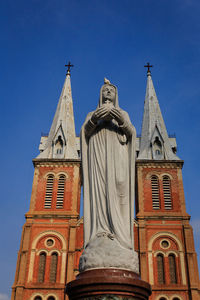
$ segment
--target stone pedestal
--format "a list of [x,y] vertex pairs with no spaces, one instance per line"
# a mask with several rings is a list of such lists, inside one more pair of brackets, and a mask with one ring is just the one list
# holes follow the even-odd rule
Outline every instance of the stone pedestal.
[[76,279],[68,283],[66,287],[66,293],[70,300],[76,300],[80,299],[84,300],[97,299],[103,300],[110,299],[116,300],[120,299],[143,300],[147,300],[151,294],[151,286],[146,282],[142,281],[136,273],[127,270],[115,269],[109,268],[111,269],[94,269],[82,272],[76,277]]

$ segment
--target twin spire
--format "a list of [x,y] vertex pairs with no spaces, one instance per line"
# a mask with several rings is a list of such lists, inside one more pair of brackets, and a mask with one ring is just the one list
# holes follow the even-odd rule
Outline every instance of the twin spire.
[[37,158],[42,159],[46,158],[51,159],[78,159],[78,151],[76,143],[75,124],[74,120],[73,105],[71,86],[70,73],[70,69],[73,65],[69,62],[67,66],[68,68],[65,80],[56,111],[50,131],[48,137],[42,137],[39,149],[40,149],[41,153],[39,154]]
[[[79,157],[78,153],[79,149],[78,140],[75,133],[75,127],[71,87],[70,74],[70,68],[73,66],[70,62],[65,66],[68,67],[66,77],[53,121],[49,134],[50,135],[41,138],[40,147],[40,153],[37,158],[42,159],[78,159]],[[176,155],[176,142],[175,138],[169,138],[158,101],[153,84],[150,69],[152,66],[147,62],[147,83],[143,117],[142,130],[140,141],[138,160],[180,160]]]
[[153,84],[150,69],[151,65],[150,67],[149,63],[144,67],[148,67],[147,74],[147,83],[145,100],[143,117],[142,130],[140,142],[140,148],[138,158],[140,160],[144,159],[151,160],[179,160],[175,153],[176,151],[176,143],[175,138],[169,138],[164,121],[162,115],[159,104]]

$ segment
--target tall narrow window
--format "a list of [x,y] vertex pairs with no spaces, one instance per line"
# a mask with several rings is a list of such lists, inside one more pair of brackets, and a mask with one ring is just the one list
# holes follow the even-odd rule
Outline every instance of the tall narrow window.
[[152,195],[152,203],[153,209],[160,209],[160,201],[159,197],[160,199],[159,192],[159,184],[158,177],[154,175],[151,178]]
[[164,284],[165,282],[164,266],[164,258],[162,254],[158,254],[157,257],[157,262],[158,278],[158,283],[160,284]]
[[58,259],[58,255],[57,253],[53,253],[51,256],[51,260],[50,271],[50,282],[54,283],[56,282],[57,268]]
[[170,281],[172,284],[176,284],[177,282],[176,266],[176,262],[175,255],[171,254],[170,254],[168,258],[169,260],[169,267],[170,277]]
[[67,178],[63,175],[60,175],[58,183],[57,198],[56,208],[63,208],[64,193],[65,183],[65,178]]
[[164,176],[163,179],[163,189],[164,199],[164,203],[165,209],[169,209],[168,210],[172,209],[171,193],[171,187],[170,178],[168,176]]
[[43,282],[44,282],[45,271],[46,261],[46,253],[42,252],[39,256],[39,262],[38,277],[38,282],[42,283]]
[[49,175],[47,178],[46,189],[45,199],[45,203],[44,207],[47,208],[51,208],[52,197],[53,191],[54,176],[53,175]]

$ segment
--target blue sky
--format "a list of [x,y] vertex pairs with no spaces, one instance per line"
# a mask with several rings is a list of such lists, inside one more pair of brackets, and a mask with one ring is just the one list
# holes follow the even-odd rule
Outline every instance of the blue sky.
[[87,113],[96,107],[103,78],[107,76],[118,88],[120,106],[128,112],[137,132],[141,133],[141,127],[146,84],[146,71],[143,66],[148,61],[154,65],[152,72],[153,80],[165,122],[169,133],[176,133],[179,157],[185,160],[183,174],[187,211],[191,215],[194,228],[196,248],[199,257],[200,247],[200,206],[198,192],[200,181],[199,173],[200,165],[199,155],[200,107],[200,2],[196,0],[97,0],[28,0],[1,0],[0,5],[0,85],[1,105],[0,130],[1,145],[0,149],[1,161],[1,208],[0,212],[1,232],[0,263],[1,267],[0,278],[0,300],[9,299],[14,278],[17,258],[25,212],[29,209],[33,175],[32,159],[37,156],[41,132],[48,132],[50,127],[65,77],[65,63],[70,60],[75,66],[72,71],[72,88],[77,135]]

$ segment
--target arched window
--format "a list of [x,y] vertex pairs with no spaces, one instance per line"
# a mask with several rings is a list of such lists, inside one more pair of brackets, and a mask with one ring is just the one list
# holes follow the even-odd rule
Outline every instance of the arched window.
[[172,209],[171,193],[171,185],[170,178],[168,176],[164,176],[163,179],[163,189],[164,199],[164,203],[165,209]]
[[169,265],[170,279],[170,283],[175,284],[177,283],[176,265],[176,259],[174,254],[170,254],[168,257],[169,261]]
[[50,282],[54,283],[56,282],[57,268],[58,259],[58,255],[57,253],[53,253],[51,256],[51,260],[50,271]]
[[152,205],[153,209],[160,209],[160,203],[159,188],[159,184],[158,177],[154,175],[151,178],[152,195]]
[[55,300],[55,297],[51,296],[50,297],[49,296],[47,300]]
[[45,202],[44,207],[47,208],[51,208],[51,205],[53,190],[54,176],[52,175],[48,175],[47,180],[46,187]]
[[164,258],[162,254],[158,254],[157,257],[157,263],[158,279],[158,283],[160,284],[164,284],[165,282],[164,266]]
[[41,296],[37,296],[33,299],[36,300],[42,300],[42,297]]
[[55,146],[55,153],[58,154],[58,155],[63,153],[63,141],[61,136],[59,135],[56,141]]
[[45,271],[46,261],[46,253],[42,252],[39,256],[39,262],[38,277],[38,282],[42,283],[43,282],[44,282]]
[[159,300],[166,300],[168,299],[164,297],[160,297],[162,298],[159,298]]
[[66,179],[65,175],[60,175],[59,178],[58,184],[57,197],[56,208],[63,208],[64,193],[65,183],[65,177]]

